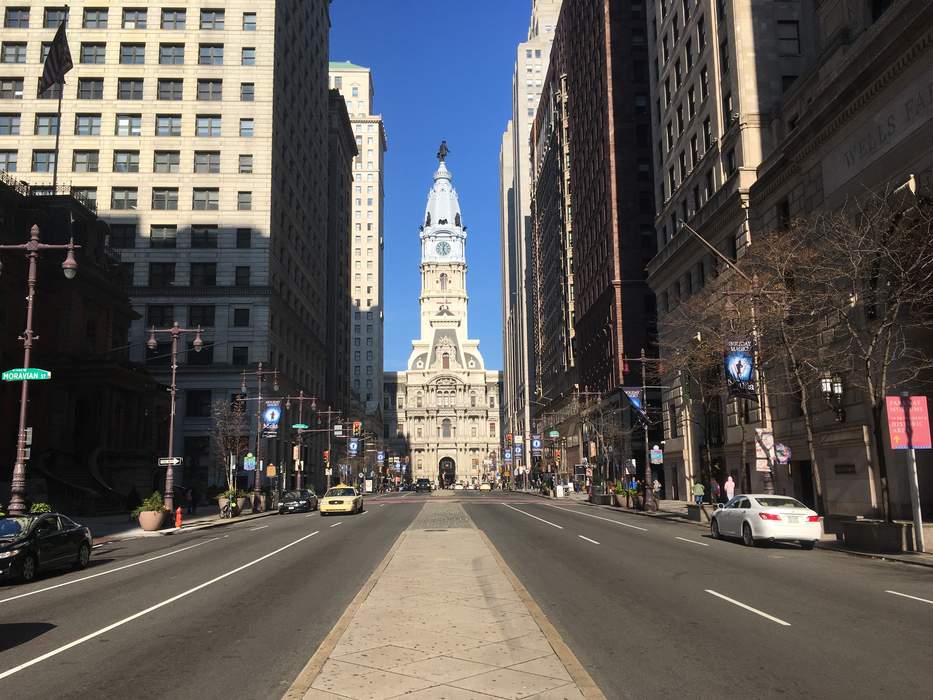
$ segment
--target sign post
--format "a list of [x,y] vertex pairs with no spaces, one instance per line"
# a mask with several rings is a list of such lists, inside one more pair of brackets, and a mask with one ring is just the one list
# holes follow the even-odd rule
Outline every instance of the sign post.
[[907,449],[908,477],[912,508],[915,548],[916,552],[925,552],[925,547],[915,452],[916,449],[933,449],[929,419],[927,400],[926,396],[911,396],[906,392],[902,392],[900,396],[886,396],[886,409],[888,420],[889,437],[892,449]]

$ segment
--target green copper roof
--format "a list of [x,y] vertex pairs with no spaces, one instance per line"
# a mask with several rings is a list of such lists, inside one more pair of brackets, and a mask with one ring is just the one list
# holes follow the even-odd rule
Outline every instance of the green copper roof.
[[329,70],[369,70],[369,68],[354,64],[348,61],[329,61]]

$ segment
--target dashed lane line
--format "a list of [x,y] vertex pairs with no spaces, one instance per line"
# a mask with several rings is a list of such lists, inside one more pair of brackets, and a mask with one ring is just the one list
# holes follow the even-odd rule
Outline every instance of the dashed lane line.
[[527,512],[520,509],[514,507],[508,504],[503,504],[504,506],[522,514],[540,521],[558,529],[563,529],[563,527]]
[[610,522],[624,527],[647,532],[647,528],[645,528],[633,525],[617,520],[578,511],[549,504],[543,504],[549,507],[583,516]]
[[933,605],[933,600],[931,600],[891,590],[885,590],[886,593],[922,602]]
[[783,620],[736,600],[710,589],[705,589],[705,592],[724,600],[744,609],[783,626],[791,626],[791,624]]
[[251,531],[255,531],[267,528],[268,527],[270,527],[267,525],[264,525],[256,527],[250,528],[248,529]]
[[710,546],[709,544],[677,536],[675,536],[675,539],[691,543],[697,545],[708,547]]
[[342,524],[340,521],[329,526],[331,528],[337,527],[338,526]]
[[591,543],[597,545],[601,544],[597,541],[582,535],[578,535],[578,537]]

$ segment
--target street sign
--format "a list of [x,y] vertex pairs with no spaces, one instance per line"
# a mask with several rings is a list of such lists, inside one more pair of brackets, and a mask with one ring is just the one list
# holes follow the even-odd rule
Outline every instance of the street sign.
[[[929,419],[927,400],[926,396],[912,396],[908,397],[892,396],[886,396],[886,403],[891,449],[933,449]],[[909,422],[906,416],[909,410]]]
[[309,429],[309,425],[304,423],[297,423],[290,426],[294,429],[303,430]]
[[3,372],[0,377],[4,381],[20,381],[27,380],[31,381],[40,380],[47,380],[51,379],[51,372],[47,370],[36,368],[15,368]]
[[663,451],[657,448],[655,448],[650,450],[649,456],[651,465],[658,465],[663,464]]
[[256,457],[252,453],[248,453],[244,458],[243,466],[244,470],[248,471],[255,470],[257,462]]
[[326,468],[325,471],[325,476],[332,476],[333,472],[333,469],[331,468]]
[[176,457],[170,458],[159,458],[158,462],[159,466],[177,466],[182,464],[182,458]]
[[556,439],[560,437],[560,434],[558,430],[553,430],[549,431],[548,436],[553,439]]
[[333,430],[335,437],[342,437],[343,433],[343,423],[338,423],[333,425]]

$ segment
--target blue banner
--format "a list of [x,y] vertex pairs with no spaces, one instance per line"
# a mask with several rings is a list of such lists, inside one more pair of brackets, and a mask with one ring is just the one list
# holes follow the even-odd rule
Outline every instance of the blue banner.
[[724,369],[728,394],[736,397],[757,400],[757,395],[756,383],[754,377],[754,343],[750,340],[732,340],[725,343],[724,356]]

